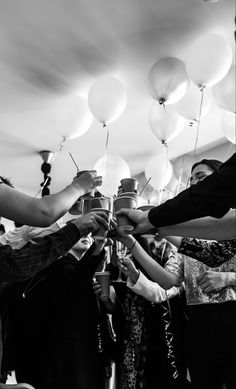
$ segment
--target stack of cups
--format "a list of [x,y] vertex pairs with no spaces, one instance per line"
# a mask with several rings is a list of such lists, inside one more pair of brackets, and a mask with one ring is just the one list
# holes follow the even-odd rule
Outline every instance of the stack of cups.
[[[99,212],[101,211],[107,214],[108,218],[108,222],[110,222],[112,214],[111,211],[111,202],[110,198],[106,197],[95,197],[91,199],[90,200],[89,210],[95,212]],[[94,236],[93,234],[93,238],[97,240],[103,240],[106,238],[107,232],[104,228],[102,224],[101,225],[98,231],[97,230]]]
[[[121,180],[121,190],[118,196],[120,196],[115,200],[114,201],[114,211],[116,212],[122,208],[135,209],[137,208],[139,200],[139,196],[137,192],[138,182],[136,179],[132,178],[125,178]],[[130,220],[124,215],[116,215],[118,227],[122,230],[129,231],[131,232],[134,228],[134,226]]]

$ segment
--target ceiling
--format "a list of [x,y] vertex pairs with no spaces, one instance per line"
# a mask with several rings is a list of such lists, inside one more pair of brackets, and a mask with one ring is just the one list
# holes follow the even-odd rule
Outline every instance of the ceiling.
[[[160,149],[161,144],[150,129],[147,117],[149,108],[152,102],[147,86],[147,74],[154,62],[166,56],[176,57],[185,62],[189,48],[199,36],[209,32],[222,34],[234,48],[234,0],[220,0],[216,2],[208,2],[201,0],[58,0],[20,0],[16,1],[0,0],[0,149],[1,175],[11,178],[16,188],[33,195],[37,192],[42,181],[40,150],[48,150],[57,151],[61,142],[60,127],[69,114],[68,105],[56,105],[61,98],[68,102],[78,94],[86,98],[90,87],[96,79],[102,75],[111,75],[121,80],[127,89],[127,105],[122,115],[115,121],[109,125],[110,134],[108,153],[117,155],[125,159],[130,167],[132,176],[142,172],[148,159]],[[68,184],[76,171],[69,154],[73,155],[81,169],[90,169],[105,152],[106,133],[102,125],[94,119],[88,131],[80,137],[65,142],[63,150],[58,152],[52,167],[51,193],[60,189]],[[222,111],[214,102],[207,116],[201,120],[197,149],[209,149],[216,145],[226,142],[221,130],[220,121]],[[188,122],[181,134],[169,143],[169,156],[170,160],[194,150],[196,135],[196,126],[190,127]]]

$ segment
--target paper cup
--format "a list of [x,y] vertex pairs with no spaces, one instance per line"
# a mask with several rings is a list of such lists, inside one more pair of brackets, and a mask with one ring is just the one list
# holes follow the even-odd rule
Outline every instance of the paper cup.
[[95,272],[95,277],[97,282],[100,284],[102,291],[101,297],[109,297],[110,293],[110,272],[106,271],[102,271],[104,272]]
[[124,192],[133,192],[137,191],[138,183],[138,181],[134,178],[125,178],[120,181],[120,182]]
[[[136,200],[132,197],[127,196],[123,196],[114,200],[114,206],[115,212],[116,212],[122,208],[135,209],[136,207]],[[131,231],[134,229],[134,225],[133,224],[126,215],[116,215],[117,222],[118,228],[120,228],[122,230]]]
[[[92,235],[95,240],[104,240],[106,238],[107,234],[108,231],[104,228],[103,224],[100,224],[100,228]],[[108,223],[110,223],[111,218],[112,214],[110,210],[105,209],[101,208],[94,208],[89,210],[92,212],[101,212],[101,211],[107,214],[108,216]]]
[[107,197],[95,197],[90,200],[90,209],[99,208],[110,210],[110,199]]
[[139,202],[140,198],[139,194],[134,192],[125,192],[121,193],[119,197],[128,197],[126,196],[134,198],[136,202],[136,207],[138,207]]
[[76,215],[81,215],[83,213],[82,210],[82,206],[83,200],[80,200],[80,199],[76,201],[70,209],[69,212],[69,214]]

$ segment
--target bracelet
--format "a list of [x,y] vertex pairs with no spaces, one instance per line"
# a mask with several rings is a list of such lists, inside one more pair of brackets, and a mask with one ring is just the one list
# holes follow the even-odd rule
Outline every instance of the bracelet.
[[136,239],[135,241],[131,247],[129,248],[128,248],[131,253],[137,241]]

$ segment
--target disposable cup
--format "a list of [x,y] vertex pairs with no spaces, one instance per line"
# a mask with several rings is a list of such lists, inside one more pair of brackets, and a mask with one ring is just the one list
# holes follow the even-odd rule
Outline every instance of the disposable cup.
[[90,209],[99,208],[101,208],[109,210],[110,208],[110,199],[107,197],[95,197],[90,200]]
[[[114,200],[114,206],[115,212],[119,211],[122,208],[135,209],[136,207],[136,201],[133,197],[127,196],[123,196]],[[134,226],[130,219],[125,215],[116,215],[117,222],[118,228],[122,229],[120,230],[132,231],[134,228]]]
[[120,194],[120,197],[128,197],[126,196],[134,198],[136,202],[136,208],[137,208],[139,204],[140,198],[139,194],[134,192],[124,192]]
[[120,182],[124,192],[133,192],[137,191],[138,183],[138,181],[134,178],[125,178],[120,181]]
[[82,204],[83,200],[80,200],[80,199],[76,201],[70,209],[69,212],[69,214],[76,215],[81,215],[82,213]]
[[[103,224],[100,224],[100,228],[93,234],[93,238],[96,240],[104,240],[106,238],[107,234],[108,231],[104,228]],[[110,223],[111,218],[112,214],[110,210],[102,208],[94,208],[89,210],[92,212],[101,212],[101,211],[107,214],[108,218],[108,223]]]
[[106,271],[102,271],[104,272],[96,272],[95,275],[96,281],[100,284],[102,291],[101,297],[109,297],[110,291],[110,272]]

